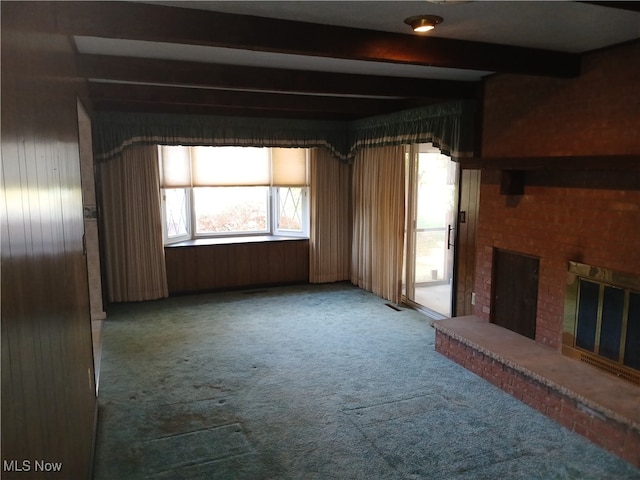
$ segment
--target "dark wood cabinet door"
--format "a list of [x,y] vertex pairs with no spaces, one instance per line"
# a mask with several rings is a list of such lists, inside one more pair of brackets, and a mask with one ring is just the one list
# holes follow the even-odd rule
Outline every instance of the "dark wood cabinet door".
[[539,263],[538,258],[501,250],[495,250],[493,266],[493,289],[491,315],[491,322],[533,339],[535,338],[537,306]]

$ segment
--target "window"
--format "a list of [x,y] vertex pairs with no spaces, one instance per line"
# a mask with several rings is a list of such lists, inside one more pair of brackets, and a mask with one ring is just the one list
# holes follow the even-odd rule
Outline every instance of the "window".
[[189,208],[189,197],[187,189],[182,188],[178,189],[165,189],[163,196],[163,203],[167,207],[163,209],[163,218],[166,232],[164,236],[175,241],[190,238],[190,220],[188,216]]
[[161,179],[164,238],[167,244],[195,238],[257,235],[308,236],[308,153],[306,149],[236,147],[200,147],[160,146],[159,151]]
[[269,234],[269,187],[198,187],[193,189],[195,232],[196,236],[201,236],[225,234],[247,234],[254,233]]

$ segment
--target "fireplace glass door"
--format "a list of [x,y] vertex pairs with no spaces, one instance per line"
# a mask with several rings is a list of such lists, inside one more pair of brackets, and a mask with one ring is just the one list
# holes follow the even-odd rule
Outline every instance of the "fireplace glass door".
[[583,279],[579,279],[579,287],[575,345],[580,348],[597,354],[608,359],[636,369],[640,369],[638,342],[638,326],[640,319],[640,293],[630,291],[614,286],[598,283]]
[[609,371],[617,375],[640,384],[640,279],[629,275],[597,267],[570,262],[569,271],[569,279],[566,296],[563,341],[563,352],[571,356]]

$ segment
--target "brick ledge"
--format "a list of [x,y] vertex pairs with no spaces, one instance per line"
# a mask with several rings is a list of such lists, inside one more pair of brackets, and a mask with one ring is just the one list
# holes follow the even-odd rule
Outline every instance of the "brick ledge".
[[475,316],[466,316],[431,322],[433,327],[440,332],[555,391],[559,394],[576,401],[598,414],[627,426],[640,433],[640,387],[591,366],[565,356],[559,352],[497,325],[489,323]]

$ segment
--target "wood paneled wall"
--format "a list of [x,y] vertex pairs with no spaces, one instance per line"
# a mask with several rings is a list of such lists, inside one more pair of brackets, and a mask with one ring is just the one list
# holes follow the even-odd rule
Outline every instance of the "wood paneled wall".
[[309,241],[305,239],[228,244],[166,247],[165,252],[168,285],[170,295],[188,293],[247,287],[309,282]]
[[474,289],[475,256],[480,184],[481,170],[462,170],[460,180],[459,212],[464,212],[464,222],[458,221],[458,230],[456,238],[456,273],[455,316],[471,315],[473,310],[472,301],[472,293]]
[[[41,21],[51,21],[47,4],[2,1],[0,5],[2,26],[2,250],[1,292],[2,298],[1,326],[2,334],[2,479],[52,478],[81,479],[90,477],[96,408],[88,294],[86,260],[83,254],[83,215],[79,161],[75,67],[72,46],[67,38],[41,34],[28,27]],[[52,469],[47,474],[38,468]]]

